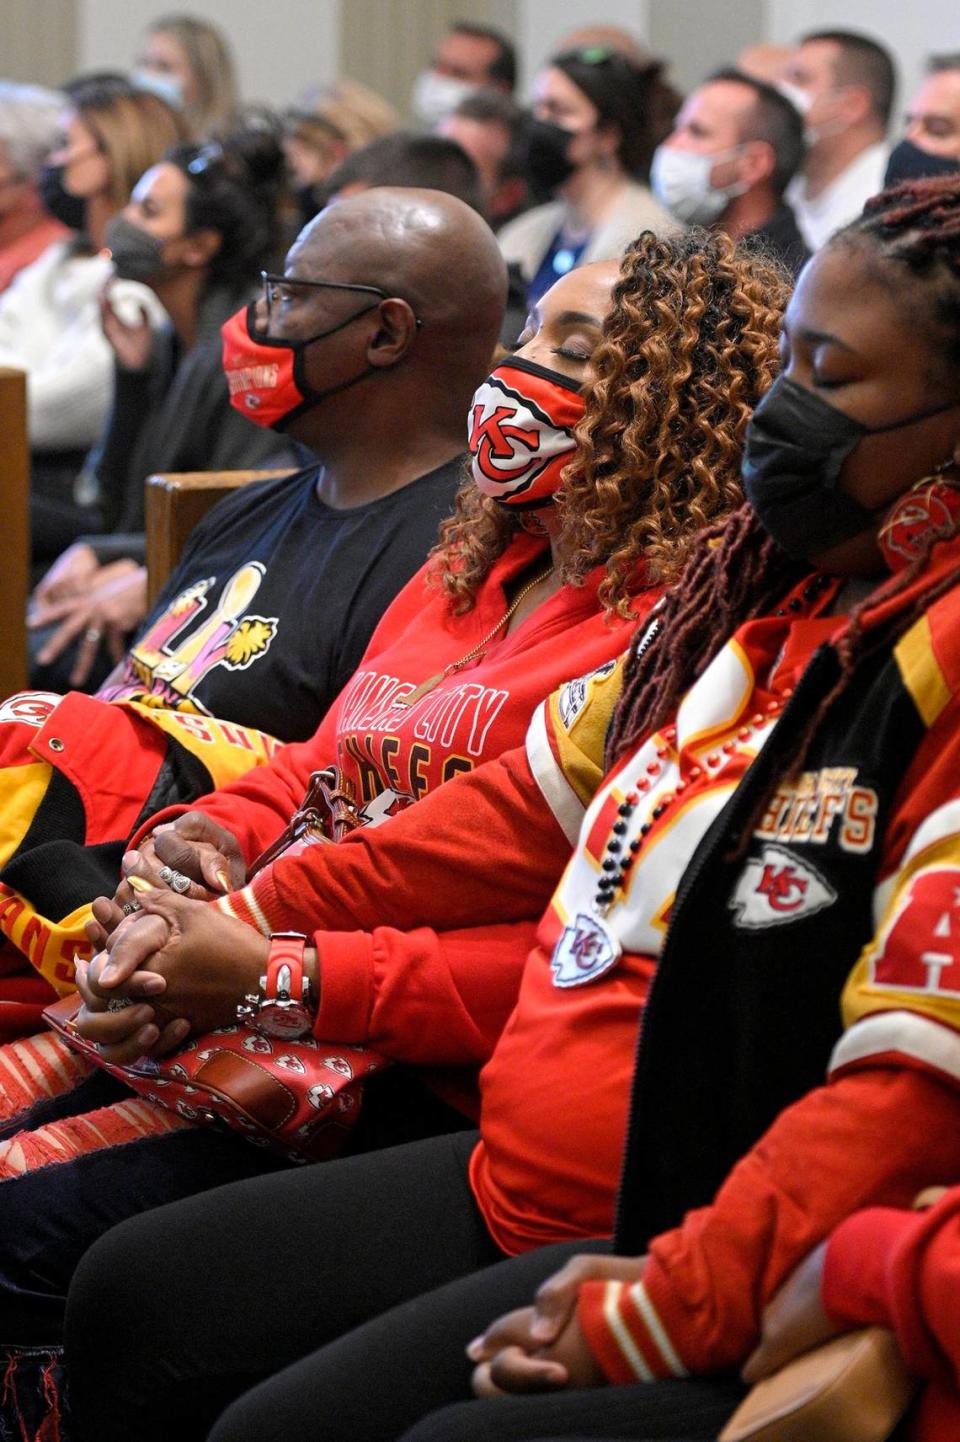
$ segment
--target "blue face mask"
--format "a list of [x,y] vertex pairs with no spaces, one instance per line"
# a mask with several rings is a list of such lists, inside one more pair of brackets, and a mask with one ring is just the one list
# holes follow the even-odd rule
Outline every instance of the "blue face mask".
[[132,85],[139,90],[154,94],[163,100],[175,110],[182,110],[184,106],[184,87],[182,79],[168,72],[162,72],[140,66],[132,72],[130,77]]
[[960,405],[956,399],[882,426],[869,427],[844,414],[814,393],[783,376],[776,380],[758,406],[748,427],[741,469],[744,493],[766,530],[790,557],[808,560],[877,525],[877,515],[889,510],[889,501],[876,513],[862,506],[842,489],[839,479],[844,462],[864,436],[902,429]]

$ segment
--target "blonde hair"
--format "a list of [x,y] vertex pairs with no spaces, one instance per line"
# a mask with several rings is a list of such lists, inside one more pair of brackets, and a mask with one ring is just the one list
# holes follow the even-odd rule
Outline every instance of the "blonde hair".
[[348,77],[342,77],[333,83],[308,93],[285,117],[285,127],[288,134],[321,151],[326,151],[332,139],[341,142],[350,153],[401,128],[401,117],[390,103],[370,88]]
[[110,168],[110,198],[117,211],[126,205],[135,184],[142,174],[159,161],[168,149],[185,138],[185,124],[165,101],[149,92],[106,92],[85,96],[81,92],[73,97],[73,108],[79,121],[92,133],[106,157]]
[[220,30],[209,23],[185,14],[172,14],[158,18],[149,25],[149,34],[163,33],[172,36],[183,48],[195,81],[197,98],[187,110],[188,121],[193,138],[202,140],[223,135],[235,122],[238,105],[238,92],[234,65],[228,45]]

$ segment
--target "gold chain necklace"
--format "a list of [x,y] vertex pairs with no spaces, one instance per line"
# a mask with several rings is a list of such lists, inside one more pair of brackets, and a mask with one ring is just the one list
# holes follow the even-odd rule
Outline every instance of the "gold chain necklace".
[[473,660],[481,657],[491,640],[506,626],[528,594],[553,574],[553,564],[522,588],[499,621],[478,644],[457,661],[450,663],[442,670],[421,683],[407,696],[394,702],[397,707],[410,708],[431,691],[450,675],[461,670]]

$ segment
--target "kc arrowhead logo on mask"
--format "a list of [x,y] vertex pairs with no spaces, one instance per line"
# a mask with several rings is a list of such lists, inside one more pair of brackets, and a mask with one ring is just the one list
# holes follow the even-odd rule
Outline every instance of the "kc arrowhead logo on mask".
[[561,484],[561,473],[575,450],[574,428],[585,413],[579,383],[519,356],[499,365],[476,391],[470,411],[469,443],[474,481],[482,492],[502,504],[521,509],[549,505]]

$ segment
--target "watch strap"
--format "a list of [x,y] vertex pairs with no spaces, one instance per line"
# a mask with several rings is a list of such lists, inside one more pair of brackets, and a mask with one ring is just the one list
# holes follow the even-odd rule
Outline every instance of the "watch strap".
[[304,998],[304,952],[307,942],[307,936],[297,933],[273,933],[270,938],[266,973],[262,983],[264,999],[268,1001],[292,999],[300,1003]]

